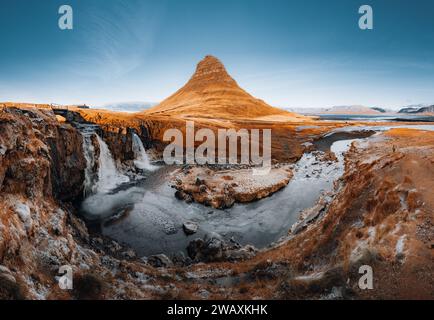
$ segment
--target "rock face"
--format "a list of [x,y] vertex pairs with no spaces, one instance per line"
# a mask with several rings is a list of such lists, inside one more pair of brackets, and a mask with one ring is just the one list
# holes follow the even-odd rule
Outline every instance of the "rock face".
[[216,58],[212,56],[206,56],[197,66],[196,71],[186,85],[158,105],[148,110],[144,111],[144,114],[155,115],[179,115],[191,117],[203,117],[207,118],[211,115],[214,118],[229,119],[251,119],[270,116],[280,116],[288,121],[294,120],[303,121],[305,117],[276,108],[270,106],[263,101],[255,98],[239,87],[234,79],[230,77],[222,63]]
[[102,137],[107,144],[115,160],[123,163],[134,160],[135,158],[132,146],[132,130],[128,128],[121,128],[113,127],[105,125],[106,126],[101,126],[102,132]]
[[48,110],[26,109],[11,109],[2,110],[0,121],[0,144],[3,151],[0,155],[0,186],[4,191],[17,193],[24,191],[26,196],[33,198],[39,196],[53,196],[61,200],[72,200],[83,193],[84,170],[86,163],[83,155],[82,138],[78,131],[67,125],[58,123],[56,119]]
[[4,266],[0,265],[0,299],[4,299],[13,300],[23,299],[23,296],[21,291],[19,287],[16,282],[16,280],[9,268],[8,268]]
[[134,154],[132,150],[132,133],[138,134],[146,149],[153,148],[157,152],[162,154],[166,143],[162,143],[164,133],[167,129],[175,127],[181,127],[185,124],[180,121],[169,119],[149,119],[136,116],[136,114],[129,114],[112,112],[105,110],[95,110],[91,109],[85,110],[74,110],[87,122],[97,124],[101,129],[100,134],[109,147],[114,159],[119,162],[126,162],[134,159]]
[[6,281],[12,283],[16,283],[16,279],[15,278],[12,274],[10,270],[7,267],[0,265],[0,281]]
[[[60,207],[56,201],[72,199],[81,195],[83,188],[85,162],[83,155],[81,135],[70,126],[58,123],[51,111],[32,108],[17,109],[9,108],[0,111],[0,144],[1,148],[0,165],[0,259],[2,278],[0,286],[0,295],[9,298],[19,298],[23,287],[28,298],[41,298],[46,296],[27,280],[30,274],[37,274],[39,278],[34,280],[46,284],[52,283],[49,272],[71,261],[71,256],[78,248],[72,236],[76,233],[67,224],[69,214]],[[77,259],[83,262],[87,259],[82,256]]]
[[69,126],[58,126],[55,132],[55,136],[47,138],[47,145],[49,146],[51,161],[51,170],[53,194],[55,198],[65,201],[71,201],[80,197],[82,193],[82,187],[84,178],[83,173],[86,163],[83,157],[82,137],[77,131]]
[[297,234],[309,225],[313,221],[319,217],[320,215],[326,211],[327,206],[332,199],[325,196],[321,196],[313,207],[303,210],[300,214],[299,220],[292,225],[290,232],[293,234]]
[[[83,299],[122,298],[123,292],[129,292],[129,297],[144,298],[166,294],[173,290],[164,286],[150,286],[145,290],[141,286],[148,281],[151,267],[134,260],[135,253],[128,251],[111,253],[113,243],[109,241],[98,241],[91,238],[85,224],[75,214],[74,208],[67,202],[82,194],[85,164],[80,133],[68,125],[59,123],[50,109],[25,106],[19,108],[9,107],[0,109],[0,299]],[[74,290],[66,291],[59,288],[58,275],[60,266],[70,266],[73,272]]]

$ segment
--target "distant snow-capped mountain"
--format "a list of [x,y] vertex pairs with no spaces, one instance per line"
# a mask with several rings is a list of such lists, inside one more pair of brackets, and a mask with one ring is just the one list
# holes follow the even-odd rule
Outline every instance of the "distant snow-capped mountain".
[[393,111],[386,109],[378,107],[370,107],[359,105],[351,105],[347,106],[336,106],[325,108],[292,108],[287,110],[298,113],[305,114],[333,114],[346,115],[344,114],[353,115],[371,115],[394,112]]
[[137,112],[145,110],[150,108],[156,105],[158,103],[148,102],[121,102],[117,103],[108,104],[101,106],[100,106],[96,108],[111,110],[111,111],[132,112]]
[[434,113],[434,105],[420,104],[418,105],[412,105],[401,108],[399,112],[400,113],[412,114],[417,113],[417,114],[424,113]]

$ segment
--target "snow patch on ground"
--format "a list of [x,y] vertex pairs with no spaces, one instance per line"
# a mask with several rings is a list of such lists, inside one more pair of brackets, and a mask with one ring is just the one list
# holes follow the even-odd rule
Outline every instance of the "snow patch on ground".
[[351,252],[350,255],[350,260],[354,262],[359,260],[374,241],[376,236],[377,231],[375,227],[369,227],[367,231],[368,236],[366,239],[357,241],[355,246]]
[[26,229],[28,231],[30,230],[33,224],[33,221],[31,217],[31,212],[29,206],[26,204],[18,202],[18,203],[15,204],[15,211],[19,216],[22,222],[23,222]]
[[369,227],[368,232],[369,237],[368,238],[367,240],[370,242],[370,241],[374,240],[374,239],[376,235],[376,228],[374,227]]
[[7,148],[5,146],[1,145],[0,146],[0,155],[4,156],[6,154]]
[[44,287],[43,285],[38,282],[37,282],[30,276],[24,276],[25,280],[28,286],[29,292],[33,295],[35,300],[46,300],[46,298],[49,292],[48,288]]
[[50,222],[52,229],[55,233],[59,234],[63,234],[64,232],[63,224],[66,214],[62,209],[58,208],[59,209],[56,209],[54,214],[51,217],[49,222]]
[[401,223],[398,222],[395,227],[391,233],[391,234],[396,235],[400,232],[401,228],[402,228]]
[[406,235],[402,235],[398,240],[396,244],[395,251],[396,249],[396,254],[395,256],[399,259],[403,259],[404,257],[404,251],[405,245]]

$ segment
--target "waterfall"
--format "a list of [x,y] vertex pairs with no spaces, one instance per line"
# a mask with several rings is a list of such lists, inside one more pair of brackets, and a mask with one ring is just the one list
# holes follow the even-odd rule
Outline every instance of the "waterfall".
[[[87,164],[85,171],[84,192],[84,199],[81,205],[81,209],[85,214],[87,219],[92,220],[107,218],[122,211],[128,205],[140,200],[142,195],[141,190],[135,187],[120,188],[116,190],[119,186],[130,181],[129,177],[121,173],[117,168],[111,152],[106,143],[95,131],[98,127],[87,125],[80,128],[83,138],[83,144],[84,154]],[[99,146],[99,155],[97,153]]]
[[93,170],[95,165],[95,150],[91,138],[93,133],[91,134],[82,134],[83,140],[83,147],[84,155],[86,162],[85,174],[84,189],[84,197],[87,197],[95,192],[95,174]]
[[99,167],[98,174],[98,181],[96,185],[96,193],[107,193],[111,191],[121,184],[129,181],[128,177],[120,173],[117,169],[111,153],[106,143],[96,133],[96,137],[100,147]]
[[132,138],[132,146],[135,157],[134,163],[137,168],[139,169],[151,171],[156,169],[156,166],[153,166],[150,162],[147,154],[143,144],[140,138],[137,134],[133,133]]

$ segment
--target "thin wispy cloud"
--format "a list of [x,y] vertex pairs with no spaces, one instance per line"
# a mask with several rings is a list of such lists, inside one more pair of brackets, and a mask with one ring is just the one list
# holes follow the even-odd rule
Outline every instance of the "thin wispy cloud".
[[83,15],[80,20],[85,22],[84,26],[77,26],[80,36],[77,42],[79,49],[69,63],[70,70],[80,76],[98,79],[107,82],[114,80],[132,71],[141,66],[149,53],[154,47],[158,30],[164,10],[163,2],[158,6],[152,6],[152,11],[146,2],[133,0],[123,0],[116,2],[109,6],[99,5],[94,5],[81,13]]
[[[374,29],[368,32],[358,29],[358,9],[360,2],[356,0],[333,0],[322,3],[317,1],[255,0],[244,1],[224,0],[215,1],[185,0],[68,0],[74,11],[74,31],[60,31],[57,22],[59,1],[0,0],[0,36],[3,46],[0,52],[0,99],[51,101],[62,103],[85,103],[98,105],[118,101],[154,101],[164,99],[183,83],[203,56],[210,53],[219,57],[242,87],[261,99],[279,106],[310,106],[317,107],[347,103],[393,106],[413,101],[427,101],[434,104],[434,92],[431,87],[434,80],[434,46],[433,37],[434,19],[429,19],[434,6],[433,1],[423,1],[415,7],[412,0],[402,0],[391,5],[386,1],[380,1],[374,5]],[[411,13],[402,15],[410,9]]]

